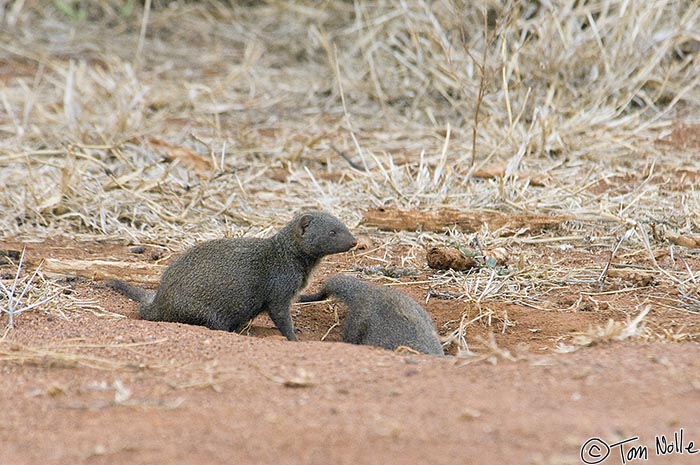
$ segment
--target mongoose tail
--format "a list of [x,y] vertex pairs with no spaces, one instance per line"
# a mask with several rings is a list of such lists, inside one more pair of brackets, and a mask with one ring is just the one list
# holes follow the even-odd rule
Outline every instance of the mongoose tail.
[[130,299],[145,305],[151,304],[155,298],[156,292],[131,285],[119,280],[109,280],[104,283],[105,285],[114,289],[121,293]]

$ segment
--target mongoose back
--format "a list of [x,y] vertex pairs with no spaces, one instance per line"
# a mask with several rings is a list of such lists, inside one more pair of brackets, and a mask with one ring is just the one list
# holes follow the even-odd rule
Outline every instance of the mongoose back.
[[157,292],[149,291],[118,281],[107,281],[107,285],[141,303],[139,314],[144,320],[178,322],[205,326],[213,329],[236,331],[261,312],[266,311],[282,334],[290,340],[296,340],[289,304],[306,284],[313,269],[324,256],[347,251],[356,245],[356,240],[341,221],[331,215],[320,212],[309,212],[297,216],[275,235],[269,238],[231,238],[208,241],[194,246],[177,259],[164,271]]
[[300,296],[299,301],[304,302],[318,301],[333,295],[347,306],[347,315],[342,327],[342,337],[344,342],[377,346],[392,350],[400,346],[405,346],[426,354],[444,356],[444,352],[432,320],[423,307],[410,297],[398,291],[385,287],[368,284],[354,277],[346,275],[335,275],[326,280],[319,293]]

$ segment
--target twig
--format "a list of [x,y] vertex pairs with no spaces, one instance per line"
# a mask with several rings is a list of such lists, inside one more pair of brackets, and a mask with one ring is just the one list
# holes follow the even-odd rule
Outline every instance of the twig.
[[144,46],[146,33],[147,28],[148,24],[152,0],[145,0],[144,2],[143,15],[141,25],[136,53],[136,62],[140,63]]
[[609,258],[597,280],[600,289],[603,290],[604,282],[607,276],[608,270],[614,258],[622,243],[630,237],[634,231],[635,227],[628,229],[625,233],[619,240],[615,247],[611,250]]
[[364,172],[367,172],[367,168],[359,165],[352,160],[345,152],[339,149],[333,144],[331,144],[331,149],[343,158],[353,169]]

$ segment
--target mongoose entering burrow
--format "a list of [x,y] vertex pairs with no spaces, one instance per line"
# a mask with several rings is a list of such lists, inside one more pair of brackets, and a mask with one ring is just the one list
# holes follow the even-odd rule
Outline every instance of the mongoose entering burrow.
[[300,290],[304,288],[313,269],[324,256],[347,251],[356,245],[356,240],[341,221],[327,213],[311,212],[299,215],[271,238],[228,238],[209,241],[194,246],[177,259],[164,271],[157,292],[147,290],[116,280],[105,283],[141,304],[139,314],[144,320],[178,322],[205,326],[213,329],[236,331],[265,310],[282,334],[290,340],[296,340],[290,309],[290,304]]
[[309,302],[322,300],[330,296],[338,298],[347,308],[347,315],[342,326],[342,338],[344,342],[376,346],[394,350],[400,346],[405,346],[423,353],[444,357],[444,352],[432,320],[424,308],[407,295],[387,287],[372,285],[348,275],[335,275],[328,278],[318,293],[299,296],[299,302]]

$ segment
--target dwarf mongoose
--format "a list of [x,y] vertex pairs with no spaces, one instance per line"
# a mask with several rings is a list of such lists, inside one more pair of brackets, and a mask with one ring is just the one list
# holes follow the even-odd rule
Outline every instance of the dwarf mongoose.
[[148,320],[178,322],[207,326],[212,329],[235,331],[263,311],[267,311],[275,325],[288,340],[296,340],[289,304],[306,284],[313,269],[324,256],[347,251],[356,245],[356,240],[341,221],[331,215],[320,212],[309,212],[297,216],[275,235],[269,238],[231,238],[208,241],[194,246],[176,260],[164,271],[157,292],[149,291],[116,280],[105,283],[142,304],[139,311],[141,318]]
[[432,320],[424,308],[407,295],[387,287],[371,285],[349,275],[335,275],[328,278],[318,293],[300,296],[299,302],[319,301],[331,295],[337,298],[347,306],[347,315],[342,327],[342,338],[344,342],[377,346],[392,350],[400,346],[405,346],[426,354],[444,356],[444,352]]

